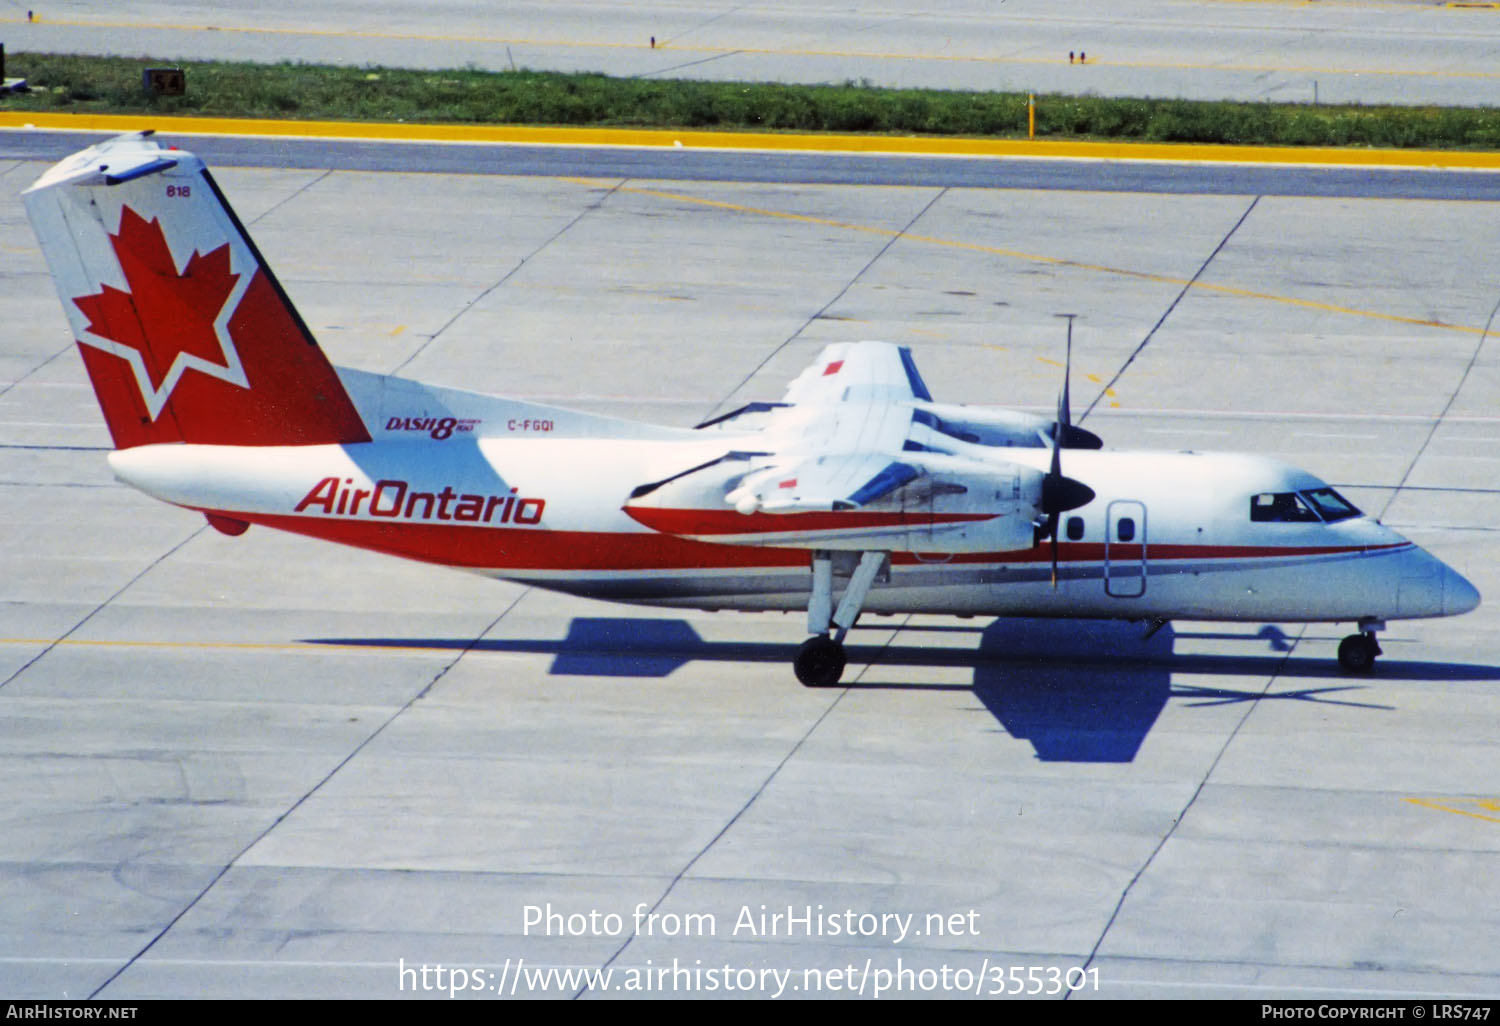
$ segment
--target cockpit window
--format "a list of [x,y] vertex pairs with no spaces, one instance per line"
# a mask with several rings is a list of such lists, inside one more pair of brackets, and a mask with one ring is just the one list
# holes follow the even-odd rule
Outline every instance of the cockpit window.
[[1319,522],[1319,515],[1296,492],[1260,493],[1251,497],[1250,508],[1250,518],[1252,522]]
[[1322,516],[1325,521],[1330,523],[1359,516],[1362,512],[1331,488],[1322,488],[1302,493],[1311,504]]
[[1331,523],[1361,515],[1361,511],[1331,488],[1324,487],[1303,492],[1261,493],[1251,497],[1250,518],[1253,522],[1310,523],[1324,522]]

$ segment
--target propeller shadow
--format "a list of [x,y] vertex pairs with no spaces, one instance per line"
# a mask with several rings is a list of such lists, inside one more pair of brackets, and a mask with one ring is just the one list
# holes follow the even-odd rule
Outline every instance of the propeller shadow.
[[[1260,647],[1243,655],[1176,654],[1177,633],[1168,625],[1146,640],[1142,625],[1118,621],[1002,619],[983,627],[902,628],[902,636],[930,637],[932,644],[864,645],[856,627],[846,647],[850,664],[873,663],[880,676],[848,684],[853,690],[971,691],[1008,734],[1028,741],[1042,761],[1131,762],[1169,699],[1191,708],[1264,700],[1330,704],[1384,711],[1393,707],[1355,699],[1364,686],[1342,674],[1333,656],[1288,656],[1292,642],[1274,625],[1255,634],[1185,634],[1181,637],[1231,639]],[[302,639],[316,645],[423,650],[464,650],[552,655],[548,674],[560,676],[659,678],[697,661],[777,664],[789,668],[796,644],[704,640],[685,619],[582,617],[572,619],[564,638],[471,639],[418,637],[335,637]],[[1375,670],[1380,679],[1443,682],[1500,681],[1500,666],[1386,659]],[[973,667],[973,684],[925,684],[901,680],[901,667]],[[1172,684],[1173,673],[1251,678],[1247,689]],[[1327,686],[1263,689],[1262,681],[1271,678],[1330,682]],[[945,635],[970,634],[980,632],[979,648],[945,644]]]

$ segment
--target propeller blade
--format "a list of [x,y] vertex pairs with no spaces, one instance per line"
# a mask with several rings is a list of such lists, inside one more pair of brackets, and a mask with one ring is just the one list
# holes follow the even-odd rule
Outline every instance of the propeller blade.
[[1058,314],[1067,320],[1067,330],[1063,386],[1058,405],[1058,411],[1052,435],[1063,448],[1099,449],[1103,447],[1102,439],[1095,434],[1073,424],[1071,414],[1071,361],[1072,333],[1074,314]]
[[1069,315],[1065,359],[1065,371],[1064,382],[1059,404],[1059,408],[1057,420],[1059,427],[1056,434],[1064,436],[1071,425],[1070,397],[1071,338],[1073,318]]
[[1051,542],[1051,583],[1054,590],[1058,588],[1060,553],[1060,517],[1062,513],[1086,505],[1094,499],[1096,493],[1089,486],[1063,475],[1061,468],[1061,451],[1064,447],[1083,448],[1102,448],[1102,441],[1090,432],[1074,427],[1071,422],[1070,389],[1072,326],[1075,315],[1065,314],[1068,324],[1063,386],[1059,396],[1056,418],[1052,432],[1052,451],[1049,471],[1043,479],[1041,491],[1041,511],[1048,516],[1048,532]]

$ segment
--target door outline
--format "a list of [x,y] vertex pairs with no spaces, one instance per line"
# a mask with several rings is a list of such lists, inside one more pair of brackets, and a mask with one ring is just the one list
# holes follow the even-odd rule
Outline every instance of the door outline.
[[[1139,598],[1145,594],[1147,577],[1147,513],[1144,504],[1135,500],[1116,500],[1109,503],[1106,514],[1103,577],[1106,595],[1118,598]],[[1117,541],[1120,521],[1126,519],[1132,520],[1135,525],[1134,539],[1127,542]]]

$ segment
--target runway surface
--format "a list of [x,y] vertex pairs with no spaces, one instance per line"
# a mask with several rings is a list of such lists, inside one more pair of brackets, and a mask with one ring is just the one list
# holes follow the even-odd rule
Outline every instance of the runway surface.
[[274,0],[235,7],[198,2],[123,2],[103,8],[90,0],[54,0],[29,24],[20,5],[0,17],[0,32],[12,52],[66,52],[413,67],[596,71],[618,76],[800,82],[869,82],[885,86],[1301,102],[1495,105],[1500,99],[1500,7],[1490,3],[1440,3],[1427,0],[1323,0],[1317,4],[1231,0],[1123,0],[1105,5],[1082,0],[974,0],[931,6],[900,0],[704,4],[698,0],[599,3],[570,0],[493,4],[456,0],[437,5],[343,0],[311,4]]
[[[0,733],[0,992],[10,997],[390,997],[441,993],[412,967],[462,968],[473,993],[622,995],[630,972],[710,970],[761,995],[831,993],[905,981],[902,997],[992,990],[996,967],[1073,981],[1086,997],[1493,997],[1500,989],[1500,925],[1488,896],[1500,845],[1500,605],[1451,620],[1392,623],[1374,677],[1344,678],[1335,665],[1336,626],[1175,624],[1143,642],[1140,625],[876,618],[853,633],[847,689],[807,691],[790,674],[801,617],[660,612],[582,601],[257,530],[233,540],[110,479],[105,430],[18,201],[0,208]],[[414,172],[410,147],[313,150],[239,140],[215,175],[335,363],[683,425],[747,398],[773,398],[826,342],[875,336],[910,345],[937,398],[1050,410],[1059,383],[1060,311],[1078,312],[1074,405],[1111,446],[1256,450],[1303,465],[1467,575],[1489,597],[1500,595],[1497,362],[1490,334],[1500,291],[1500,209],[1487,185],[1441,175],[1372,195],[1229,169],[1237,192],[1195,170],[1068,165],[1065,189],[1040,165],[971,180],[947,162],[868,162],[874,186],[790,163],[613,166],[512,148],[431,150],[441,171]],[[46,165],[11,134],[0,136],[0,187],[14,198]],[[601,985],[525,976],[525,969],[609,970]],[[650,993],[719,996],[692,975],[668,977]]]

